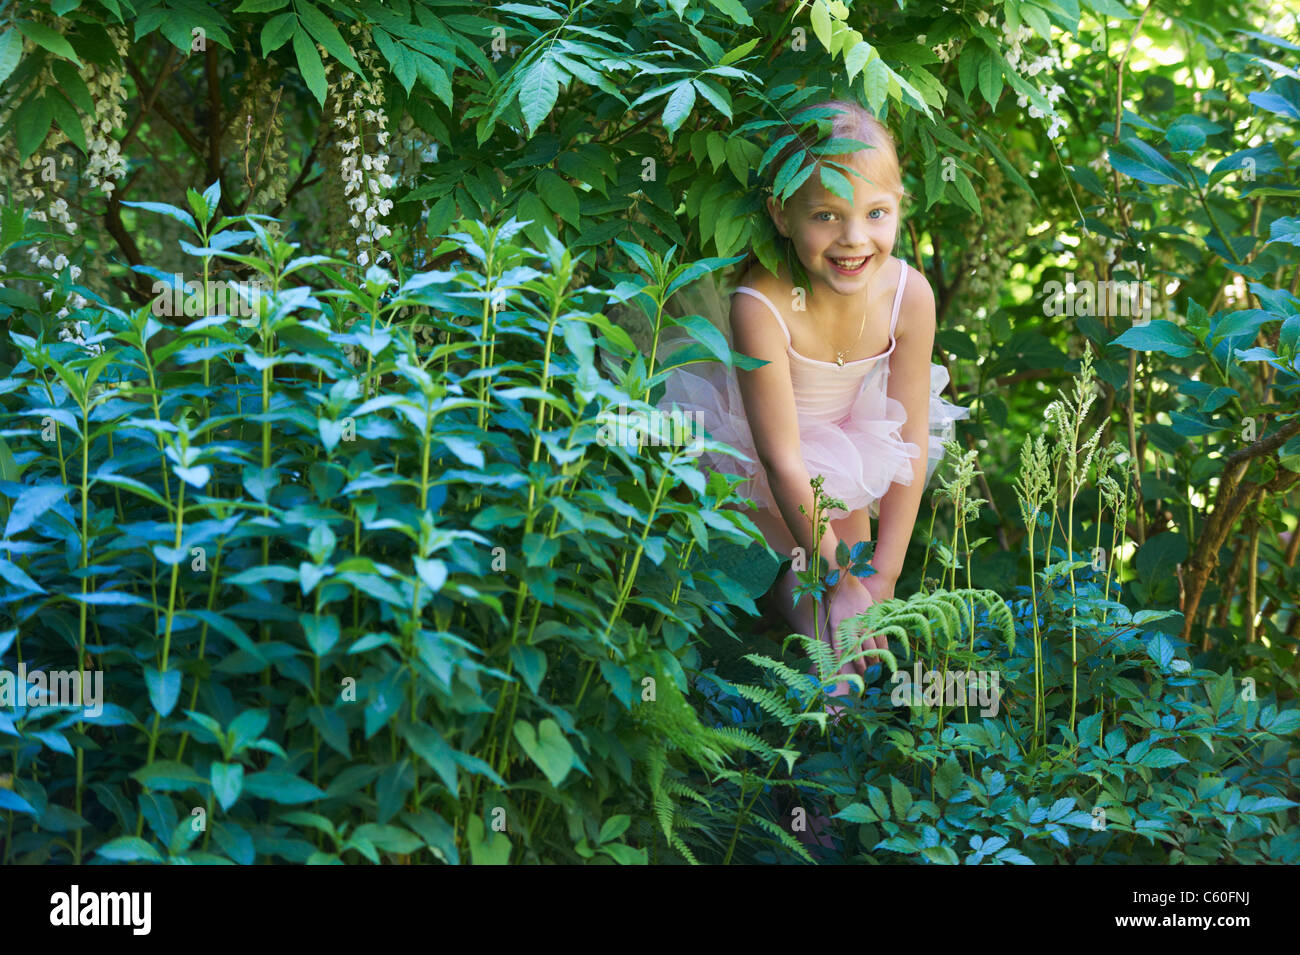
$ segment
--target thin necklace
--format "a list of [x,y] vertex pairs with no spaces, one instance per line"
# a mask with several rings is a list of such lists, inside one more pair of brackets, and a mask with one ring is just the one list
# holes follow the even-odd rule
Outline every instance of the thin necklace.
[[835,362],[839,367],[843,367],[844,363],[844,357],[859,341],[863,332],[867,315],[867,307],[864,305],[864,312],[858,335],[850,345],[843,349],[836,351]]

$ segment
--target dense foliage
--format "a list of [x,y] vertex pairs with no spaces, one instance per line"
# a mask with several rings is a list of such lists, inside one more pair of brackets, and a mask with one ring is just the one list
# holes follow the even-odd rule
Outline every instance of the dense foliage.
[[[1204,862],[1300,861],[1296,823],[1297,489],[1300,478],[1300,263],[1298,27],[1265,5],[1054,0],[884,5],[711,2],[498,4],[246,0],[237,6],[60,0],[15,5],[0,25],[0,265],[0,527],[0,670],[103,672],[101,711],[0,698],[0,858],[5,862],[167,861],[222,862]],[[898,593],[857,623],[889,634],[893,651],[834,723],[804,656],[827,678],[856,648],[848,630],[838,651],[775,631],[756,605],[777,571],[724,476],[702,472],[688,449],[609,441],[610,414],[650,410],[666,373],[655,343],[675,324],[699,342],[668,360],[745,362],[673,297],[755,251],[775,256],[758,186],[798,187],[799,164],[773,169],[771,132],[799,106],[835,95],[857,98],[896,132],[909,196],[899,254],[925,272],[938,297],[938,348],[959,402],[975,409],[926,501]],[[932,671],[996,676],[1001,705],[898,698],[897,674]],[[838,819],[835,849],[810,851],[789,824],[825,811]],[[1118,310],[1109,285],[1142,292],[1140,311]],[[806,587],[824,590],[827,568],[808,569]],[[870,549],[841,555],[860,570]]]

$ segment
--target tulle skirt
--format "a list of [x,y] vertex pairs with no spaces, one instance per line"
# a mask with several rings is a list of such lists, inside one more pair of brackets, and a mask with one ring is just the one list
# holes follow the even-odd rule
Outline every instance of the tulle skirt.
[[[909,486],[913,480],[912,462],[922,454],[916,443],[904,441],[900,433],[907,416],[902,403],[888,396],[882,377],[871,376],[843,417],[833,420],[798,413],[801,451],[810,477],[824,476],[823,493],[844,502],[848,513],[866,507],[873,518],[878,517],[878,504],[894,482]],[[740,451],[749,461],[707,451],[700,455],[701,466],[747,478],[738,488],[739,496],[752,498],[758,506],[777,511],[766,471],[757,456],[734,370],[715,362],[694,364],[674,370],[667,379],[665,394],[657,407],[693,412],[711,437]],[[969,417],[969,409],[948,402],[940,394],[949,382],[949,374],[941,364],[931,364],[926,487],[944,454],[943,444],[954,436],[954,422]],[[846,513],[833,509],[828,516],[838,519]]]

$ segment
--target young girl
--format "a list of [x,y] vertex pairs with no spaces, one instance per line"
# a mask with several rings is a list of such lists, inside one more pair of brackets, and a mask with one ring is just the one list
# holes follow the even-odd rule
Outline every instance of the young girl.
[[[740,267],[742,281],[730,302],[729,340],[736,351],[768,362],[753,371],[730,370],[718,363],[688,365],[670,374],[660,407],[695,411],[711,436],[746,454],[751,462],[705,453],[703,464],[748,478],[738,491],[760,505],[751,517],[778,555],[794,557],[798,547],[814,566],[814,529],[808,516],[813,513],[812,476],[824,476],[823,492],[847,504],[847,511],[833,510],[819,549],[833,570],[837,544],[872,540],[872,517],[879,521],[872,576],[863,581],[847,573],[821,608],[822,639],[831,639],[840,622],[865,611],[873,602],[892,598],[923,494],[957,420],[970,413],[938,396],[949,379],[944,367],[930,362],[935,332],[935,298],[924,275],[893,254],[900,235],[899,204],[904,192],[892,136],[876,118],[855,103],[831,100],[806,109],[828,109],[820,138],[853,138],[872,146],[837,158],[809,154],[804,164],[832,158],[862,173],[847,176],[855,195],[850,203],[824,188],[817,168],[784,205],[768,192],[766,208],[786,250],[786,262],[775,275],[758,266],[753,253]],[[812,599],[792,600],[797,580],[792,566],[773,586],[779,609],[795,632],[813,635],[815,610]],[[768,168],[779,171],[796,151],[816,145],[806,133],[785,146]],[[888,649],[884,636],[867,639],[863,646]],[[839,681],[829,695],[847,694],[850,685]],[[864,673],[864,661],[840,671]],[[803,269],[793,273],[793,256]]]

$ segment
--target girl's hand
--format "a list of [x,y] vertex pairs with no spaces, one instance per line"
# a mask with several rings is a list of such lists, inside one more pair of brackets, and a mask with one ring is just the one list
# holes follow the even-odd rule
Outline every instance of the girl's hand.
[[862,581],[863,586],[871,595],[874,602],[882,602],[895,598],[895,581],[878,572]]
[[[829,632],[828,637],[837,654],[840,650],[836,635],[839,625],[844,621],[865,612],[875,601],[872,595],[856,577],[849,575],[831,598],[828,617]],[[846,675],[853,673],[864,676],[868,661],[864,659],[859,659],[845,665],[839,672]],[[868,637],[862,643],[862,648],[869,649],[875,647],[888,648],[884,637]],[[849,684],[840,682],[829,695],[843,695],[849,692]]]

